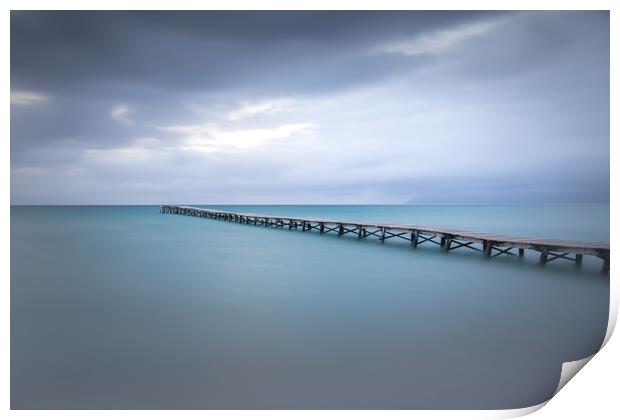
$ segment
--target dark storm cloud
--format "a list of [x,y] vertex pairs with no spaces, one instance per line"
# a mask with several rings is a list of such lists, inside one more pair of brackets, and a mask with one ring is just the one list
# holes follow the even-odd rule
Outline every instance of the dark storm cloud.
[[[11,12],[11,158],[12,202],[69,202],[104,203],[177,201],[194,202],[477,202],[608,202],[609,177],[609,14],[605,12]],[[490,177],[503,180],[501,189],[492,182],[479,182]],[[223,181],[218,187],[208,183],[215,176]]]
[[406,71],[416,60],[396,56],[379,59],[364,54],[368,47],[386,39],[414,35],[444,25],[449,25],[496,14],[491,12],[449,13],[427,12],[222,12],[13,12],[11,18],[11,37],[12,83],[16,86],[27,85],[53,91],[95,88],[92,82],[102,84],[148,86],[158,89],[239,89],[255,84],[257,79],[282,89],[309,90],[336,88],[382,77],[395,71]]
[[447,13],[351,12],[12,12],[11,17],[11,89],[31,89],[45,92],[55,97],[54,108],[34,110],[37,124],[32,124],[33,110],[14,110],[12,119],[13,133],[21,139],[14,144],[14,159],[19,163],[21,148],[37,143],[61,142],[70,144],[78,138],[81,144],[102,142],[110,144],[125,141],[119,132],[127,133],[127,127],[116,126],[101,118],[119,101],[131,104],[150,115],[164,112],[169,119],[178,111],[175,107],[162,108],[162,104],[178,102],[183,95],[201,92],[206,95],[239,92],[244,97],[263,94],[276,95],[315,94],[362,85],[392,75],[413,70],[422,58],[399,55],[377,56],[368,54],[369,48],[383,40],[413,35],[443,25],[456,24],[481,17],[496,16],[494,12]]
[[[35,111],[38,124],[31,124],[32,113],[23,118],[21,110],[13,110],[13,134],[21,138],[15,145],[15,159],[19,159],[19,149],[33,143],[66,142],[82,136],[81,142],[95,143],[99,141],[113,143],[123,141],[119,131],[127,128],[112,125],[102,117],[118,101],[132,104],[151,114],[161,112],[161,104],[178,102],[183,95],[201,92],[208,95],[220,92],[243,92],[242,96],[265,94],[275,95],[315,94],[336,89],[344,89],[413,69],[420,59],[398,55],[377,57],[367,54],[368,49],[383,39],[413,35],[441,24],[453,24],[495,13],[443,13],[292,12],[12,12],[11,17],[11,89],[32,89],[52,94],[55,99],[54,108]],[[169,118],[177,111],[168,106],[165,110]]]

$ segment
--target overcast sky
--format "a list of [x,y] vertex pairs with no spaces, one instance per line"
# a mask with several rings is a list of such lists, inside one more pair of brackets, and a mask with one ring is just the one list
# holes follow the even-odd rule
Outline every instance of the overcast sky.
[[187,203],[194,204],[345,203],[522,203],[526,204],[609,203],[609,14],[605,12],[11,12],[11,204],[94,204]]

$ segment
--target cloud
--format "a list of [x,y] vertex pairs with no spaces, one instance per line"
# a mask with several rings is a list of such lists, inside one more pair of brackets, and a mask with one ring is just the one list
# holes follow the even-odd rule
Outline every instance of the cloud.
[[110,118],[127,125],[133,125],[134,121],[129,117],[132,112],[127,106],[123,105],[116,105],[110,112]]
[[184,154],[207,153],[207,154],[230,151],[240,151],[257,148],[274,141],[311,134],[317,126],[311,123],[298,123],[296,124],[285,124],[270,128],[226,130],[221,129],[215,124],[165,126],[156,128],[160,131],[176,134],[180,136],[167,141],[149,137],[142,137],[134,139],[125,146],[119,147],[110,147],[88,148],[83,151],[83,156],[87,161],[105,163],[122,163],[133,164],[150,162],[157,159],[161,160],[178,157]]
[[16,167],[12,169],[11,173],[14,175],[40,176],[44,176],[49,174],[49,169],[44,167],[26,166]]
[[491,20],[483,20],[471,23],[462,24],[452,28],[436,30],[418,35],[413,38],[386,43],[373,50],[374,53],[395,54],[401,54],[412,56],[426,54],[438,54],[443,53],[470,39],[484,34],[496,28],[503,20],[503,18]]
[[45,94],[37,92],[21,90],[12,90],[10,96],[11,104],[28,106],[32,105],[36,105],[45,102],[49,101],[49,96]]
[[243,103],[242,106],[228,113],[228,120],[235,121],[261,114],[271,114],[286,111],[290,111],[294,110],[296,106],[296,101],[293,99],[286,98],[282,99],[279,99],[254,103]]
[[[11,13],[11,80],[20,86],[29,86],[33,80],[50,92],[71,90],[75,95],[102,87],[98,94],[113,97],[119,92],[111,88],[117,84],[124,96],[137,86],[189,93],[206,90],[227,94],[241,88],[249,102],[254,100],[252,91],[260,89],[263,96],[276,97],[295,95],[300,91],[308,92],[327,91],[383,78],[397,70],[392,60],[369,60],[365,53],[370,47],[399,34],[409,36],[426,29],[466,21],[495,12],[486,12],[342,11],[209,11],[155,11],[66,11],[62,12],[22,11]],[[106,80],[105,87],[95,83]],[[163,53],[168,60],[160,60]]]
[[191,151],[196,151],[210,153],[226,150],[243,150],[255,148],[275,140],[285,139],[297,135],[307,135],[315,131],[316,125],[312,123],[296,123],[294,124],[285,124],[270,128],[224,130],[220,128],[215,124],[166,126],[158,127],[159,130],[182,135],[181,149]]
[[83,154],[84,158],[88,160],[92,160],[101,162],[122,163],[130,163],[145,162],[164,155],[167,149],[162,147],[159,139],[149,138],[138,138],[133,140],[130,144],[124,147],[110,148],[94,148],[86,149]]

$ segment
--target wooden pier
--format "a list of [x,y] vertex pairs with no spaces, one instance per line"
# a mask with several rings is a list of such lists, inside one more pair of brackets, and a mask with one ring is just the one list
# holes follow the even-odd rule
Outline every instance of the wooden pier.
[[355,235],[358,239],[376,238],[382,243],[389,238],[406,240],[414,248],[425,243],[438,245],[442,251],[447,252],[460,248],[466,248],[480,252],[489,258],[507,254],[523,257],[526,249],[539,253],[539,266],[543,266],[547,263],[557,259],[564,259],[572,261],[579,267],[582,263],[584,255],[600,258],[603,262],[601,272],[608,273],[610,265],[610,243],[582,241],[543,239],[511,236],[454,229],[444,229],[419,225],[350,221],[282,216],[272,216],[249,213],[232,212],[214,209],[175,205],[163,205],[159,207],[162,213],[183,215],[214,219],[261,226],[309,231],[317,231],[323,234],[334,232],[339,236],[346,235]]

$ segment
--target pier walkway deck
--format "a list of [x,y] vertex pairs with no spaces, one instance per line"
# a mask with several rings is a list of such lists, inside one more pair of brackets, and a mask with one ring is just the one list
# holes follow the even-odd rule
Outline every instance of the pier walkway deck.
[[610,265],[610,243],[569,240],[561,240],[523,237],[477,232],[455,229],[445,229],[419,225],[337,220],[314,218],[282,216],[273,216],[250,213],[231,212],[222,210],[176,205],[160,205],[160,212],[170,214],[186,215],[249,224],[309,231],[315,230],[323,234],[334,231],[338,235],[355,235],[359,239],[375,237],[382,243],[391,238],[407,240],[413,248],[426,242],[438,245],[445,253],[462,247],[481,252],[489,258],[505,254],[524,256],[525,249],[540,253],[538,265],[542,266],[551,261],[558,259],[572,260],[578,266],[582,264],[584,255],[597,257],[603,260],[601,272],[608,273]]

